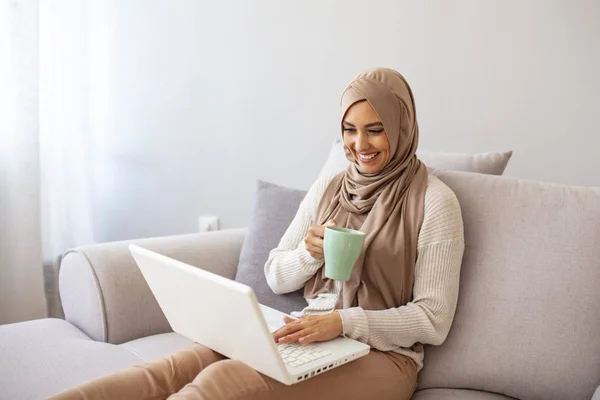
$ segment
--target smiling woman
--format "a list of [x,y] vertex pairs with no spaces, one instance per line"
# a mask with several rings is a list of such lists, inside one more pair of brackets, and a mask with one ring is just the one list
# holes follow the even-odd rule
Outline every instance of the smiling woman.
[[[434,176],[428,175],[424,165],[416,156],[419,133],[412,90],[398,72],[383,67],[362,71],[348,86],[342,96],[341,132],[349,167],[338,175],[322,177],[314,183],[277,248],[272,251],[265,267],[268,283],[275,293],[287,293],[303,287],[308,306],[304,310],[293,313],[299,320],[286,320],[286,326],[274,334],[276,341],[305,343],[328,340],[340,334],[369,344],[373,348],[369,356],[338,369],[341,374],[334,382],[348,390],[344,398],[362,398],[357,388],[369,381],[360,362],[373,362],[369,366],[377,376],[391,375],[377,386],[373,385],[363,398],[409,399],[415,386],[417,373],[423,366],[423,344],[440,344],[444,341],[452,322],[458,294],[458,280],[464,245],[460,207],[453,192]],[[324,275],[323,236],[324,226],[333,225],[363,231],[366,236],[361,256],[355,266],[349,281],[333,281]],[[315,383],[325,379],[318,376],[304,383]],[[305,394],[315,396],[307,384]],[[363,371],[362,375],[352,375],[356,371]]]

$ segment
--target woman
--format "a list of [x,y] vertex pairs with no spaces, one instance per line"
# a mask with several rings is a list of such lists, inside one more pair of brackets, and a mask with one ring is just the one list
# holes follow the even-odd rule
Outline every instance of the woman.
[[[359,399],[410,399],[416,386],[418,371],[423,367],[423,344],[440,344],[445,340],[453,318],[457,300],[460,268],[464,246],[462,219],[457,199],[449,188],[428,172],[415,155],[418,142],[418,130],[412,93],[404,78],[396,71],[378,68],[363,71],[349,84],[342,97],[342,134],[347,156],[352,163],[343,173],[319,180],[312,186],[277,248],[272,251],[265,267],[267,281],[275,293],[285,293],[303,288],[309,306],[295,314],[299,320],[286,319],[286,325],[274,333],[274,339],[282,343],[297,342],[306,343],[330,340],[342,334],[369,344],[372,348],[369,355],[292,386],[286,386],[255,371],[241,362],[228,360],[200,344],[164,359],[140,366],[90,382],[56,397],[62,399],[125,398],[163,398],[173,393],[172,399]],[[364,248],[349,281],[337,284],[323,275],[323,238],[325,225],[335,225],[360,230],[367,233]]]

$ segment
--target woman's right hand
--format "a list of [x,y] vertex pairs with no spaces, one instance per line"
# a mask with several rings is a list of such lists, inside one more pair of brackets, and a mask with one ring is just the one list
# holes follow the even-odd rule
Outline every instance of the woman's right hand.
[[304,240],[307,250],[312,257],[318,260],[323,260],[324,258],[323,241],[324,237],[325,227],[329,227],[336,226],[335,221],[331,220],[323,225],[319,225],[311,226]]

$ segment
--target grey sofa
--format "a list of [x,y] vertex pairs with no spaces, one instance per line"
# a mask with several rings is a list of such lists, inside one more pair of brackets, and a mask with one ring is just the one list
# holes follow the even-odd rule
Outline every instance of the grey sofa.
[[[600,189],[571,187],[477,174],[454,172],[437,172],[438,176],[454,190],[460,201],[465,225],[466,247],[462,270],[459,302],[453,326],[445,343],[437,347],[426,346],[425,368],[419,374],[419,387],[413,398],[417,400],[452,399],[462,400],[539,399],[600,400],[600,323]],[[34,399],[43,398],[98,376],[166,355],[191,344],[189,340],[173,333],[127,250],[127,243],[110,243],[77,248],[67,253],[60,269],[60,292],[66,320],[48,319],[0,326],[0,399]],[[134,243],[233,279],[246,229],[142,240]]]

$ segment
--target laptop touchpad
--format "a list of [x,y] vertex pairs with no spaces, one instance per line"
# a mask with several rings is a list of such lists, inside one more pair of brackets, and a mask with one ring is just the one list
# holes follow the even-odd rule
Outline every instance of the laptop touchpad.
[[270,332],[273,332],[285,325],[283,318],[286,314],[279,311],[266,306],[260,304],[260,308],[264,318],[269,328]]

